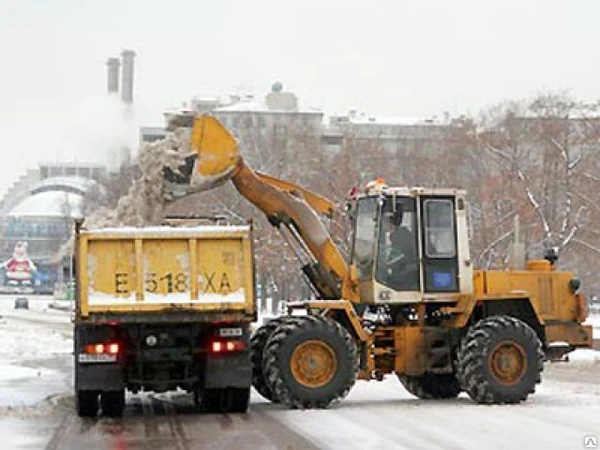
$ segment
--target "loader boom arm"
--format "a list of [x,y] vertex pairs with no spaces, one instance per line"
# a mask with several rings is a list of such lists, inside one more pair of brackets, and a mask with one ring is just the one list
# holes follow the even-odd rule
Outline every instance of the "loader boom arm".
[[271,224],[279,228],[284,225],[311,256],[311,262],[302,269],[323,298],[340,299],[342,286],[349,278],[349,269],[347,263],[332,239],[318,214],[323,214],[331,218],[333,213],[333,204],[327,199],[289,182],[255,171],[245,163],[237,148],[237,142],[216,118],[209,116],[196,117],[192,134],[192,148],[198,154],[194,174],[199,180],[190,184],[196,192],[209,189],[216,184],[211,182],[216,179],[220,183],[228,179],[232,181],[239,193],[261,210],[267,217]]

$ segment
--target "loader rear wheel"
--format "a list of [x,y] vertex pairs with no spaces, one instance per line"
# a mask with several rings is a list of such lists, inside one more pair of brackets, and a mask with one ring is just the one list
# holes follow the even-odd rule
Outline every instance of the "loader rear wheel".
[[252,335],[250,343],[251,351],[252,379],[252,384],[258,393],[271,402],[278,403],[278,399],[269,386],[263,370],[263,352],[267,341],[276,328],[287,319],[291,316],[285,316],[276,318],[267,322],[257,329],[255,333]]
[[426,374],[417,377],[411,376],[399,376],[401,383],[408,392],[420,399],[447,399],[456,398],[462,390],[458,381],[454,374]]
[[472,399],[480,403],[492,404],[503,403],[519,403],[535,392],[535,385],[541,381],[541,372],[543,368],[543,356],[541,343],[535,331],[524,322],[509,316],[493,316],[480,321],[473,326],[462,340],[458,356],[458,378],[462,386]]
[[303,316],[281,324],[271,335],[264,350],[263,368],[269,384],[281,403],[293,408],[326,408],[334,401],[345,397],[355,382],[358,369],[358,360],[356,346],[350,333],[338,323],[328,318],[312,316]]

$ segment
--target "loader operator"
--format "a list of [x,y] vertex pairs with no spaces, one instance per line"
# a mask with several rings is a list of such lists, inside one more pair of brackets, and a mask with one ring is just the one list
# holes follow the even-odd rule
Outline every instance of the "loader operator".
[[379,245],[384,245],[382,255],[386,260],[385,264],[379,263],[380,268],[385,267],[384,271],[379,271],[382,276],[379,280],[395,290],[419,290],[419,276],[417,255],[416,236],[411,227],[414,222],[410,219],[413,214],[409,211],[404,212],[402,204],[397,204],[395,210],[384,213],[382,240]]

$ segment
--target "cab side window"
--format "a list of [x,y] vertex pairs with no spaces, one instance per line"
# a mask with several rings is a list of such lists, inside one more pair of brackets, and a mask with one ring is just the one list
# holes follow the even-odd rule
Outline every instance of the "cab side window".
[[425,252],[428,258],[454,258],[456,254],[454,224],[454,206],[452,200],[442,199],[429,199],[424,202],[425,210],[425,219],[426,223],[425,230],[426,234],[425,245]]

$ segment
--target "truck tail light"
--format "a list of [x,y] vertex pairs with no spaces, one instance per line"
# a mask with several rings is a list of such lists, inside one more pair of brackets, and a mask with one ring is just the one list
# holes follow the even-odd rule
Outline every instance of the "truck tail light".
[[85,345],[84,352],[87,354],[93,354],[97,355],[104,354],[116,355],[119,353],[120,347],[118,343],[106,343],[108,344],[101,343],[96,344]]
[[247,346],[244,341],[236,340],[221,340],[217,341],[212,341],[210,348],[211,352],[216,354],[229,353],[245,350]]
[[119,352],[119,344],[117,343],[110,343],[108,347],[108,353],[113,354],[118,354]]

